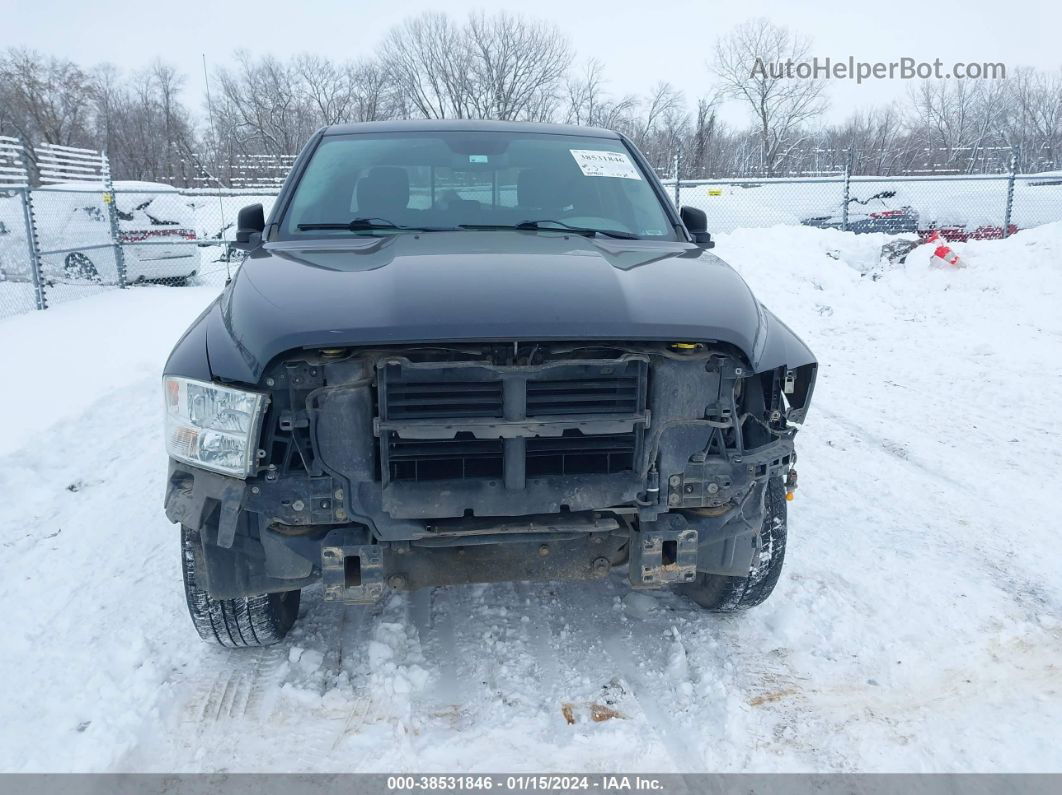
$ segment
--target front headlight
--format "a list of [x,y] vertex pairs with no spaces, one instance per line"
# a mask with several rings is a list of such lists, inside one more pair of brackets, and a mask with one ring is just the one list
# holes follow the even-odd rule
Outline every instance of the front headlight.
[[244,479],[254,471],[258,437],[266,400],[266,395],[178,377],[165,377],[164,382],[166,413],[166,445],[169,456],[194,465]]

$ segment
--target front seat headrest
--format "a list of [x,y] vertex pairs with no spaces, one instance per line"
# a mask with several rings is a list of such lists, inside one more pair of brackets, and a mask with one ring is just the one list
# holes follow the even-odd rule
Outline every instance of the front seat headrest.
[[408,174],[404,168],[393,166],[378,166],[371,169],[366,176],[358,181],[356,195],[360,215],[367,217],[380,217],[392,221],[389,215],[399,213],[407,208],[410,195]]

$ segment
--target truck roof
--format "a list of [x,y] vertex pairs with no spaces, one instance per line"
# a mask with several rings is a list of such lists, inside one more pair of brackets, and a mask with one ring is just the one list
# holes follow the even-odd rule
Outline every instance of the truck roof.
[[401,120],[366,122],[332,125],[325,128],[324,135],[334,135],[358,133],[378,133],[420,131],[424,132],[443,131],[534,133],[583,136],[615,139],[620,137],[615,131],[598,128],[561,124],[485,120],[454,119],[424,119],[420,120]]

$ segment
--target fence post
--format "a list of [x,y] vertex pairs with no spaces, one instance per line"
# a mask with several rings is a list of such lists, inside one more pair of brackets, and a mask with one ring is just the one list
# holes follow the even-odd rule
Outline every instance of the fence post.
[[674,190],[674,202],[676,209],[680,206],[680,184],[679,186],[680,151],[682,150],[676,149],[674,157],[674,175],[675,179]]
[[1004,221],[1002,231],[1002,238],[1006,238],[1009,233],[1009,227],[1011,223],[1015,181],[1017,166],[1017,154],[1012,152],[1010,173],[1007,180],[1007,191]]
[[29,164],[25,149],[19,143],[18,154],[27,177],[25,187],[18,189],[21,199],[27,245],[30,263],[36,310],[47,310],[47,300],[37,237],[36,222],[33,210],[30,183],[28,178],[29,170]]
[[29,186],[19,190],[22,204],[28,253],[30,260],[32,279],[34,289],[36,310],[47,310],[47,301],[44,289],[44,282],[37,238],[35,219],[32,208],[31,192]]
[[841,228],[843,232],[848,230],[849,213],[850,191],[851,163],[851,156],[846,161],[843,180],[843,195],[842,218]]
[[109,162],[105,152],[100,154],[102,165],[102,170],[105,186],[104,201],[108,207],[109,221],[119,288],[123,289],[127,286],[124,256],[124,248],[121,240],[118,220],[116,201],[110,169]]

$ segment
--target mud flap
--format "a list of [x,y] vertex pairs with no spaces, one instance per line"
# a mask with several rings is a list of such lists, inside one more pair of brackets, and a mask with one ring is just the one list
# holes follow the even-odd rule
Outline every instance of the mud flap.
[[629,574],[632,587],[652,588],[694,581],[697,575],[696,569],[698,560],[698,530],[688,526],[682,515],[669,514],[661,517],[659,521],[643,523],[640,530],[631,536]]
[[384,594],[384,571],[382,547],[374,544],[363,544],[360,535],[345,529],[336,529],[327,535],[322,546],[322,577],[326,600],[339,601],[354,604],[369,604],[377,602]]

